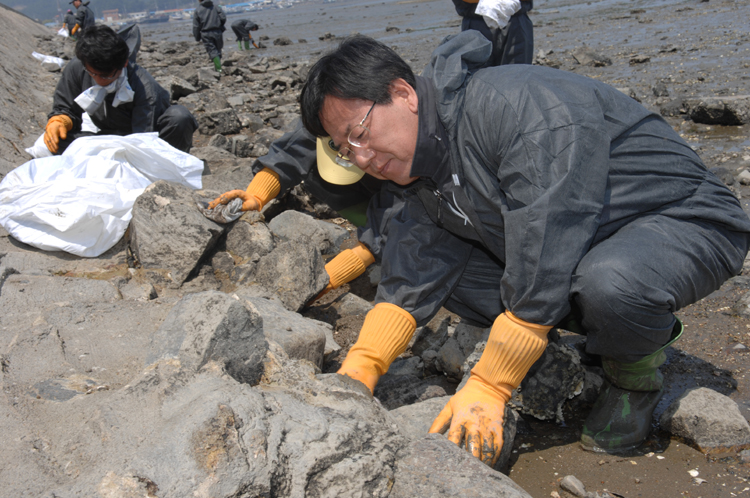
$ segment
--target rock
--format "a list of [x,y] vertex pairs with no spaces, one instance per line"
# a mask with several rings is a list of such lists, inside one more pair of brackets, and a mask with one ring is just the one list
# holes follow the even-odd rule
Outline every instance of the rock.
[[736,126],[750,123],[750,96],[743,95],[741,96],[713,97],[705,98],[698,100],[692,99],[689,101],[690,113],[690,119],[696,123],[726,125]]
[[248,132],[252,134],[260,130],[264,127],[264,121],[258,116],[254,114],[238,114],[242,127],[247,129]]
[[489,496],[501,498],[531,498],[528,494],[513,482],[509,477],[491,469],[441,435],[429,434],[423,438],[412,442],[399,453],[394,475],[394,484],[388,498],[439,497],[483,498]]
[[366,315],[374,306],[368,301],[352,293],[345,293],[340,299],[339,311],[345,316],[353,316]]
[[285,36],[281,36],[273,41],[273,45],[278,46],[283,46],[290,45],[293,43],[289,37]]
[[[263,319],[263,332],[267,338],[279,344],[290,358],[309,361],[319,369],[322,368],[325,350],[327,332],[332,329],[331,325],[319,321],[310,319],[289,311],[279,303],[266,299],[254,297],[250,297],[246,300],[252,304]],[[241,290],[237,295],[242,296]]]
[[450,380],[459,381],[462,379],[463,375],[462,367],[463,363],[466,358],[455,338],[450,337],[443,345],[438,352],[436,360],[436,365],[439,371],[443,372]]
[[438,351],[449,337],[449,328],[451,324],[451,317],[444,317],[440,318],[436,317],[426,325],[419,328],[415,331],[413,343],[411,346],[412,353],[421,357],[425,351]]
[[285,307],[292,311],[298,312],[314,297],[318,295],[328,283],[329,277],[325,270],[323,260],[319,252],[309,244],[301,244],[290,242],[286,242],[279,245],[269,254],[261,258],[257,265],[255,281],[266,289],[278,296]]
[[652,91],[655,97],[667,97],[669,96],[669,92],[666,86],[663,82],[659,82],[652,87]]
[[208,135],[220,134],[225,135],[232,135],[240,132],[242,127],[237,115],[233,109],[222,110],[205,113],[199,116],[197,120],[199,125],[198,129],[201,134]]
[[171,100],[175,101],[197,92],[199,90],[189,82],[177,76],[167,76],[169,77],[157,79],[157,82],[170,93]]
[[660,107],[660,114],[663,116],[674,117],[682,115],[687,114],[688,108],[682,98],[681,98],[671,100]]
[[308,215],[295,211],[290,210],[282,213],[269,222],[268,227],[280,240],[285,241],[311,244],[324,254],[336,253],[341,244],[349,235],[347,230],[331,223],[315,219]]
[[401,29],[395,26],[387,26],[385,29],[386,32],[392,32],[399,33]]
[[747,169],[743,169],[737,176],[738,181],[743,185],[750,185],[750,173]]
[[130,224],[130,243],[134,255],[143,268],[159,268],[169,270],[172,281],[178,285],[183,284],[223,233],[226,227],[205,218],[196,208],[191,189],[187,187],[163,181],[157,181],[148,187],[136,201],[133,208],[133,217]]
[[640,55],[636,55],[632,56],[629,60],[629,65],[642,64],[650,61],[650,56],[644,55],[642,55],[638,54]]
[[246,216],[244,215],[229,228],[226,239],[226,249],[233,255],[240,258],[245,262],[257,255],[257,259],[270,253],[274,248],[274,242],[272,233],[266,224],[261,222],[251,222],[246,220]]
[[737,404],[729,398],[710,389],[701,387],[689,390],[673,402],[662,415],[660,419],[661,428],[690,442],[704,453],[715,453],[747,447],[750,443],[750,425],[741,414]]
[[583,484],[579,479],[572,475],[568,475],[564,477],[560,483],[560,487],[564,490],[568,492],[577,497],[584,498],[586,494],[585,486]]
[[146,364],[152,364],[161,360],[173,358],[179,360],[181,368],[196,372],[210,361],[215,361],[221,364],[232,377],[239,382],[254,385],[258,383],[263,372],[262,360],[268,347],[264,336],[260,314],[254,309],[249,310],[240,301],[220,292],[210,291],[188,295],[178,302],[151,339],[150,352],[146,359]]
[[580,358],[574,348],[550,342],[539,360],[534,363],[512,398],[512,403],[520,408],[521,413],[531,415],[541,420],[548,420],[555,419],[559,424],[564,422],[562,407],[565,402],[581,393],[584,386],[584,370],[580,363]]
[[128,279],[124,277],[116,277],[110,281],[120,292],[124,300],[147,301],[157,298],[157,293],[153,285],[149,283],[139,283],[132,279]]
[[458,343],[460,349],[465,357],[472,353],[479,342],[486,342],[489,336],[491,328],[484,328],[471,325],[462,320],[456,327],[453,337],[455,338]]
[[210,147],[214,147],[222,149],[228,152],[232,153],[232,144],[230,139],[220,134],[212,136],[209,140],[208,144]]
[[598,67],[607,66],[611,65],[612,61],[607,57],[600,54],[585,46],[574,50],[570,53],[577,62],[582,65]]

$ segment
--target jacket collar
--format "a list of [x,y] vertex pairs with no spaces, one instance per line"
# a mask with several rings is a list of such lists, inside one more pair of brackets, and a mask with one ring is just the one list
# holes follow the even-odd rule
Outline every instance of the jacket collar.
[[419,127],[416,146],[411,169],[411,176],[418,177],[431,181],[438,186],[442,185],[450,175],[449,154],[446,131],[439,118],[436,105],[436,90],[431,80],[417,75],[416,80],[417,86]]

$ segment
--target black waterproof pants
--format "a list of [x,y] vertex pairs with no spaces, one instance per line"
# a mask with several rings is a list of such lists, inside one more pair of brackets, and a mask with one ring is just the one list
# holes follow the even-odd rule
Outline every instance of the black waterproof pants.
[[533,24],[527,13],[527,9],[523,8],[512,16],[506,26],[501,29],[488,27],[482,16],[474,14],[464,17],[462,21],[462,32],[472,28],[482,33],[493,45],[493,53],[487,66],[495,66],[509,64],[531,64],[533,60]]
[[[587,336],[586,352],[625,362],[634,362],[654,352],[668,342],[675,322],[674,312],[708,295],[719,288],[721,284],[741,270],[749,245],[748,234],[729,231],[722,227],[699,220],[680,220],[660,215],[649,215],[635,220],[589,250],[579,263],[571,281],[570,303]],[[460,281],[443,307],[480,326],[490,326],[498,314],[504,311],[500,296],[500,283],[503,273],[503,265],[482,249],[475,247]]]
[[221,58],[223,46],[223,35],[222,31],[217,29],[218,30],[204,31],[201,32],[201,40],[211,61],[216,57]]

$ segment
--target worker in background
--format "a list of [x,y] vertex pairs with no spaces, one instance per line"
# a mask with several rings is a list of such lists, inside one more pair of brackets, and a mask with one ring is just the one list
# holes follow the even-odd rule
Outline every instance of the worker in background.
[[75,16],[72,11],[73,10],[68,9],[65,15],[63,20],[63,24],[66,29],[72,38],[72,31],[76,24]]
[[202,42],[206,50],[210,60],[214,63],[214,67],[217,72],[221,73],[222,69],[221,62],[223,43],[223,32],[225,31],[226,15],[220,5],[216,5],[210,0],[199,0],[199,5],[194,12],[193,21],[193,35],[196,41]]
[[244,50],[249,50],[249,46],[251,42],[255,48],[259,48],[258,46],[252,38],[251,31],[257,31],[259,28],[257,24],[248,19],[241,19],[232,23],[231,28],[236,36],[239,50],[243,50],[243,44],[244,46]]
[[453,0],[456,11],[462,18],[461,29],[465,31],[470,29],[478,31],[493,44],[492,53],[487,62],[487,66],[495,66],[509,64],[531,64],[533,60],[533,24],[527,13],[533,8],[532,0]]
[[87,6],[91,3],[89,1],[83,2],[80,0],[71,0],[69,3],[74,5],[77,10],[75,16],[75,24],[70,31],[71,36],[75,36],[79,30],[84,30],[94,25],[95,23],[95,17],[93,11]]

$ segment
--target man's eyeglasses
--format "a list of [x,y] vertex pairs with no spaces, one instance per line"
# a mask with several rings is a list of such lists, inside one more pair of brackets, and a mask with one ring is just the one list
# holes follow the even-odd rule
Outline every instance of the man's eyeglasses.
[[[370,137],[370,131],[368,127],[364,126],[364,123],[373,109],[376,103],[375,101],[359,124],[354,127],[350,132],[347,138],[348,144],[354,147],[365,148],[369,145]],[[354,166],[354,162],[350,158],[354,151],[347,145],[337,149],[331,140],[328,145],[338,153],[334,161],[339,165],[348,168]]]
[[120,77],[121,73],[121,70],[118,70],[108,76],[106,76],[90,71],[87,69],[85,69],[86,73],[87,73],[93,78],[97,78],[104,81],[108,81],[110,82],[115,80]]

